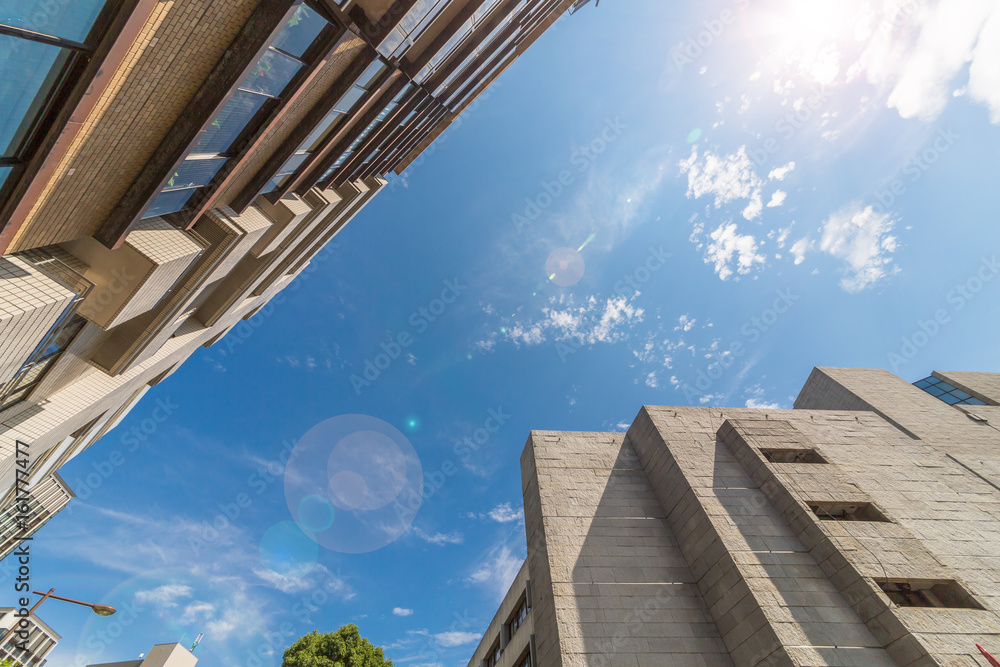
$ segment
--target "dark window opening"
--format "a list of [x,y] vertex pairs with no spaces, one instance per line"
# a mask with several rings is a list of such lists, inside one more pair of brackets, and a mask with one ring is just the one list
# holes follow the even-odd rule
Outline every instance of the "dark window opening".
[[810,502],[808,504],[810,508],[821,520],[845,521],[892,522],[876,506],[868,502]]
[[499,639],[498,639],[485,658],[484,663],[485,667],[494,667],[499,663],[502,652]]
[[525,597],[523,597],[516,608],[507,624],[508,632],[508,637],[512,638],[524,622],[530,610]]
[[984,609],[960,584],[953,580],[922,580],[890,579],[875,582],[894,604],[905,607],[920,607],[974,609]]
[[825,464],[829,462],[824,458],[814,449],[793,449],[761,448],[761,453],[770,463],[794,463]]

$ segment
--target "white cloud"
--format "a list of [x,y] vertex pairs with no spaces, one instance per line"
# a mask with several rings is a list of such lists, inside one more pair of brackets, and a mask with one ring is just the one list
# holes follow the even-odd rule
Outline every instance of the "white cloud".
[[768,179],[782,181],[786,175],[795,169],[796,164],[793,160],[786,164],[771,170],[768,175]]
[[733,223],[724,223],[710,234],[711,241],[707,246],[705,258],[705,263],[714,263],[714,268],[721,280],[726,280],[735,273],[742,275],[750,273],[756,265],[763,265],[766,257],[758,251],[758,244],[754,236],[737,234],[737,225]]
[[996,6],[983,27],[973,54],[969,74],[968,93],[971,98],[980,102],[988,107],[992,124],[1000,124],[1000,65],[1000,9]]
[[757,409],[777,409],[781,406],[778,404],[755,398],[747,399],[745,406],[748,408]]
[[449,533],[435,533],[431,534],[427,533],[416,526],[412,526],[411,529],[415,536],[424,541],[435,545],[442,546],[448,544],[461,544],[464,540],[463,535],[457,531]]
[[747,204],[742,212],[744,218],[751,220],[759,216],[763,207],[761,190],[764,183],[754,170],[753,165],[746,152],[746,146],[741,146],[736,153],[722,156],[706,151],[703,160],[699,161],[696,146],[689,157],[679,163],[680,172],[688,175],[687,197],[699,198],[706,195],[713,195],[715,208],[719,208],[733,201],[746,200]]
[[135,593],[136,601],[142,604],[149,603],[153,603],[159,606],[167,608],[176,607],[179,599],[191,597],[192,593],[191,587],[185,585],[173,584],[168,584],[149,590],[140,590]]
[[822,236],[819,246],[822,251],[847,262],[850,275],[840,281],[841,287],[847,292],[858,292],[872,286],[887,276],[897,272],[898,268],[893,265],[892,254],[898,246],[897,238],[890,234],[896,222],[888,213],[876,212],[871,205],[862,209],[858,203],[852,203],[832,215],[824,222]]
[[674,331],[682,331],[687,332],[692,329],[697,320],[695,318],[691,318],[689,314],[682,314],[679,318],[678,325],[674,327]]
[[402,608],[400,607],[395,607],[392,611],[393,614],[397,616],[404,617],[410,616],[414,613],[413,609]]
[[766,206],[770,208],[781,206],[784,202],[787,196],[787,193],[781,190],[776,190],[772,195],[771,199]]
[[467,577],[466,582],[474,584],[485,585],[490,588],[498,600],[502,599],[523,564],[523,558],[516,557],[508,545],[501,543],[492,549]]
[[647,375],[645,379],[645,384],[649,387],[654,389],[659,387],[659,383],[655,371],[650,371]]
[[481,634],[472,632],[454,631],[449,631],[445,632],[434,634],[435,641],[441,646],[445,648],[451,648],[476,643],[481,639]]
[[523,519],[523,509],[513,509],[509,502],[498,505],[490,510],[487,515],[489,519],[499,523],[507,523],[517,521]]
[[541,309],[541,318],[537,320],[515,321],[507,324],[476,344],[480,350],[489,351],[499,342],[509,342],[517,346],[534,346],[550,340],[561,342],[571,341],[580,345],[592,345],[598,343],[614,343],[628,338],[630,327],[643,321],[645,313],[644,309],[634,306],[633,301],[639,296],[638,292],[631,296],[619,295],[602,300],[593,295],[586,297],[582,305],[577,305],[572,295],[562,294],[551,299],[549,305]]
[[794,257],[794,264],[799,265],[805,260],[805,256],[812,246],[812,242],[807,238],[802,238],[797,241],[791,246],[790,250]]
[[[896,109],[902,117],[932,120],[938,117],[946,105],[951,93],[950,83],[968,63],[972,62],[978,76],[974,82],[970,72],[970,97],[986,102],[989,106],[1000,94],[996,73],[998,48],[996,42],[987,45],[987,40],[999,30],[996,26],[998,6],[995,0],[942,0],[914,14],[913,19],[919,26],[919,34],[911,43],[908,53],[893,62],[899,69],[885,72],[886,76],[894,80],[894,86],[887,100],[888,107]],[[993,70],[989,74],[983,75],[985,69]],[[984,45],[981,51],[976,45]],[[984,30],[989,22],[989,30]]]

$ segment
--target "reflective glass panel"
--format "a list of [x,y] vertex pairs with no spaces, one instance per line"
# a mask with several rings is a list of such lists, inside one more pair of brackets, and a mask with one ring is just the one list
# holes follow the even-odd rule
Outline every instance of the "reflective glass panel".
[[328,129],[332,128],[345,115],[336,109],[327,114],[327,115],[305,140],[301,146],[301,150],[315,150],[321,138],[324,136]]
[[360,86],[364,88],[368,88],[370,83],[382,72],[385,68],[381,60],[376,59],[361,75],[355,83],[355,85]]
[[105,0],[0,0],[0,23],[76,42],[84,42],[95,20],[105,4]]
[[46,99],[56,85],[69,54],[68,50],[49,45],[0,34],[0,101],[0,155],[8,157],[13,156],[43,107]]
[[328,23],[314,11],[303,4],[298,7],[286,26],[275,39],[273,46],[297,57],[301,57],[320,32]]
[[245,90],[259,92],[275,97],[278,97],[302,65],[299,61],[272,50],[268,50],[260,59],[250,74],[240,87]]
[[176,212],[181,210],[196,190],[196,188],[190,188],[192,189],[165,191],[160,193],[143,217],[143,219],[165,214]]
[[366,91],[362,88],[354,86],[335,104],[335,109],[344,113],[347,113],[361,97],[365,95]]
[[194,153],[225,153],[233,142],[268,98],[264,96],[243,91],[236,91],[233,96],[207,130],[193,150]]
[[297,153],[287,160],[286,162],[277,173],[276,176],[280,176],[293,173],[305,160],[311,154],[307,153]]
[[204,159],[186,159],[172,176],[164,187],[164,191],[207,185],[215,174],[228,159],[224,157]]
[[0,188],[2,188],[9,175],[13,172],[14,167],[9,165],[5,166],[0,164]]

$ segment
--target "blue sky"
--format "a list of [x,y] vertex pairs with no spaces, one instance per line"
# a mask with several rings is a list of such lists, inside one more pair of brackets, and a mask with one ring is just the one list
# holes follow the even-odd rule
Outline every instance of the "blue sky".
[[[41,616],[65,636],[49,660],[53,667],[131,659],[154,644],[207,634],[197,652],[203,665],[279,665],[281,650],[300,634],[353,622],[403,667],[464,666],[524,555],[519,456],[530,429],[622,430],[644,404],[788,407],[814,365],[885,367],[914,382],[936,369],[1000,371],[1000,267],[996,267],[1000,104],[1000,8],[995,1],[890,2],[876,14],[859,2],[664,3],[657,0],[605,1],[555,25],[437,144],[361,214],[265,314],[192,360],[151,392],[116,431],[66,465],[62,474],[81,497],[37,534],[33,565],[34,585],[119,607],[118,616],[104,620],[69,606],[46,602]],[[309,539],[290,521],[323,522],[286,498],[286,481],[321,472],[326,456],[336,517],[367,516],[365,502],[405,491],[428,481],[419,510],[360,522],[367,539]],[[313,449],[283,470],[278,457],[301,438]],[[397,359],[377,357],[403,339]],[[363,382],[367,361],[384,367]],[[376,465],[358,454],[379,451]]]

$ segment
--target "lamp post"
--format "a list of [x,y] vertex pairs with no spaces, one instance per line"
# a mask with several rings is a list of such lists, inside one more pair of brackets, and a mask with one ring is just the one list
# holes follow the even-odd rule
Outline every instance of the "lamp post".
[[[33,594],[42,595],[42,598],[29,610],[28,615],[29,619],[45,600],[50,598],[67,602],[83,606],[89,607],[98,615],[104,617],[109,616],[115,613],[116,609],[110,605],[94,604],[60,596],[54,595],[54,588],[44,593],[40,591],[32,591]],[[10,654],[5,647],[8,640],[14,633],[17,629],[18,625],[15,621],[12,626],[0,640],[0,650]]]

